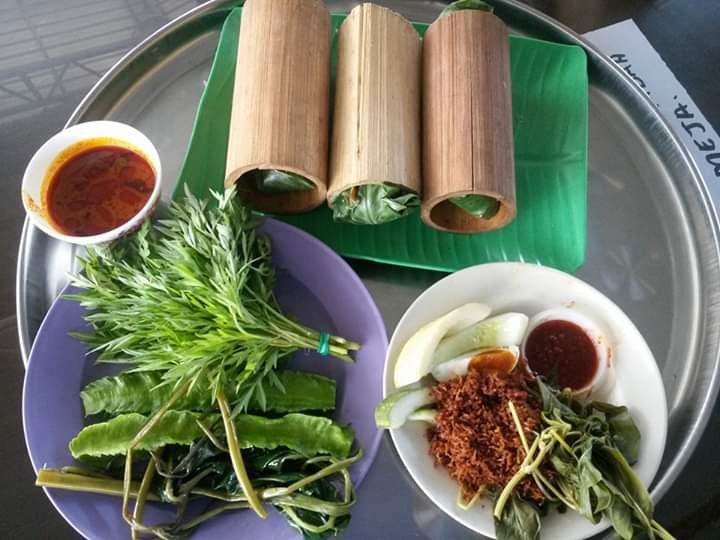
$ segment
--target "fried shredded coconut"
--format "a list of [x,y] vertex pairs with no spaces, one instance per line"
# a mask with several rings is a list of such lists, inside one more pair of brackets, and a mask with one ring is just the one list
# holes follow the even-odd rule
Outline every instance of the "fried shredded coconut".
[[[518,470],[525,456],[525,452],[508,406],[508,401],[512,400],[529,444],[535,439],[533,433],[540,430],[540,404],[528,391],[529,376],[519,364],[511,374],[488,370],[470,370],[467,375],[436,385],[431,392],[437,401],[438,409],[435,426],[429,430],[430,452],[435,464],[445,467],[462,488],[465,498],[470,498],[481,489],[500,490]],[[524,499],[539,503],[545,499],[532,477],[525,477],[516,489]]]

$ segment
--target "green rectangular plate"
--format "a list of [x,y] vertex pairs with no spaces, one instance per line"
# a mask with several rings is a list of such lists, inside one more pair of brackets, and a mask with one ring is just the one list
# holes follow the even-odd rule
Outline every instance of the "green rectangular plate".
[[[343,256],[443,271],[452,271],[488,261],[523,261],[540,263],[573,272],[584,262],[586,233],[588,84],[585,53],[580,48],[511,35],[510,42],[513,118],[518,213],[513,223],[497,231],[470,235],[439,232],[424,225],[417,213],[385,225],[353,225],[333,222],[331,213],[326,205],[307,214],[275,217],[304,229],[319,238]],[[197,195],[206,196],[209,189],[222,191],[223,184],[241,9],[237,8],[230,12],[223,26],[213,66],[198,108],[195,123],[175,194],[181,193],[184,184]],[[346,14],[332,14],[333,37]],[[336,61],[336,49],[333,39],[332,72],[334,77]],[[422,36],[428,25],[415,23],[415,27]]]

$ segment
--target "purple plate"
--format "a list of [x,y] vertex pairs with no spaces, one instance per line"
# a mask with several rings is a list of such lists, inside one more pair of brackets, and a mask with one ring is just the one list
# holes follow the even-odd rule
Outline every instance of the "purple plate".
[[[381,383],[387,340],[385,328],[377,307],[363,284],[347,263],[317,239],[289,225],[267,219],[259,230],[272,238],[273,260],[277,273],[276,295],[285,311],[309,326],[337,334],[362,343],[353,366],[309,351],[298,353],[290,362],[291,367],[334,377],[338,384],[336,420],[351,424],[356,434],[356,444],[364,450],[364,457],[350,470],[356,487],[366,474],[377,452],[381,436],[374,423],[374,406],[381,398]],[[34,342],[25,378],[23,398],[23,419],[27,446],[34,470],[44,466],[56,468],[74,464],[68,449],[68,443],[85,424],[79,393],[86,382],[110,373],[109,365],[95,366],[83,344],[69,336],[69,332],[87,330],[81,305],[61,297],[50,308]],[[120,498],[110,496],[46,489],[47,495],[64,518],[87,539],[129,539],[130,529],[122,519]],[[267,520],[261,520],[246,510],[222,515],[200,526],[193,535],[194,539],[227,538],[236,537],[241,530],[244,538],[297,539],[298,535],[278,512],[272,510]],[[173,520],[171,507],[153,503],[147,509],[144,520],[153,523]]]

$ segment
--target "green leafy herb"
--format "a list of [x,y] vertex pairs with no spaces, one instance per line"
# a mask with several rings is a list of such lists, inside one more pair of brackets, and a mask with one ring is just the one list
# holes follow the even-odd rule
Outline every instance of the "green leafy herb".
[[[273,296],[274,273],[271,265],[269,240],[256,235],[248,208],[238,202],[233,189],[217,196],[218,206],[213,208],[188,193],[184,203],[173,203],[169,218],[154,227],[148,222],[134,235],[110,247],[90,248],[85,258],[80,259],[82,272],[73,277],[73,283],[84,290],[70,297],[76,299],[91,312],[87,317],[94,331],[78,336],[99,354],[98,361],[131,364],[134,372],[161,372],[164,383],[175,389],[186,380],[192,387],[206,382],[208,391],[215,399],[221,388],[230,388],[237,399],[237,410],[245,410],[265,380],[272,381],[278,360],[300,349],[316,349],[321,334],[294,321],[281,312]],[[349,351],[359,347],[341,338],[330,337],[330,354],[345,361],[351,361]]]
[[533,504],[524,500],[517,494],[514,493],[504,508],[501,517],[494,517],[496,534],[498,539],[513,540],[537,540],[540,534],[541,522],[539,513]]
[[254,170],[243,175],[244,179],[253,184],[258,191],[268,193],[277,193],[301,191],[308,191],[314,189],[315,185],[309,180],[299,175],[285,171],[275,170]]
[[605,403],[595,402],[592,405],[594,409],[605,414],[605,418],[609,426],[613,443],[618,448],[629,463],[633,464],[637,461],[641,436],[639,431],[626,407],[619,407]]
[[[163,385],[162,373],[155,371],[124,373],[117,376],[101,378],[88,384],[80,393],[86,415],[104,414],[115,415],[128,412],[135,412],[145,414],[156,411],[171,397],[172,389],[167,385]],[[283,370],[278,370],[272,384],[265,380],[262,384],[262,392],[256,392],[248,404],[248,410],[255,412],[267,411],[281,413],[308,411],[326,411],[335,409],[336,384],[334,380],[315,374]],[[211,394],[207,391],[208,383],[200,383],[191,388],[186,396],[180,399],[173,408],[177,410],[188,410],[204,412],[214,409]],[[237,398],[232,392],[232,387],[226,390],[231,405]]]
[[439,17],[443,17],[458,11],[469,10],[477,10],[493,13],[493,7],[489,4],[481,0],[456,0],[443,9]]
[[340,193],[331,204],[334,220],[357,224],[365,224],[372,225],[392,222],[409,214],[414,208],[419,206],[419,199],[416,193],[410,192],[398,186],[386,183],[378,183],[352,187]]
[[[671,539],[671,535],[653,519],[653,505],[647,489],[630,465],[638,456],[640,434],[626,408],[597,402],[583,403],[575,400],[570,391],[556,392],[538,379],[539,392],[543,405],[543,429],[526,450],[526,456],[517,472],[497,497],[494,513],[496,520],[507,524],[498,530],[498,540],[517,536],[503,536],[500,532],[513,531],[508,524],[517,511],[512,506],[514,487],[529,474],[549,495],[549,499],[579,513],[595,524],[604,516],[610,520],[616,532],[625,540],[640,537]],[[557,474],[550,478],[540,472],[539,467],[545,460],[552,466]],[[510,410],[521,438],[525,436],[511,401]]]
[[450,202],[469,214],[477,218],[484,219],[490,219],[496,215],[500,207],[500,202],[491,197],[480,195],[469,194],[467,195],[450,198]]

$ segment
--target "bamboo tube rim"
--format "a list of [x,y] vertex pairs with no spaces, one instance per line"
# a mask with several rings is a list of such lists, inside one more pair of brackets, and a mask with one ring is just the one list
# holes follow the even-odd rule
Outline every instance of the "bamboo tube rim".
[[[496,159],[491,156],[491,165],[486,166],[484,161],[479,163],[475,151],[481,156],[489,149],[492,153],[492,146],[478,149],[473,145],[473,136],[477,131],[486,134],[497,128],[496,122],[503,122],[501,137],[508,137],[512,149],[512,125],[508,31],[506,25],[494,14],[482,11],[467,10],[452,13],[433,22],[426,32],[423,47],[423,121],[427,122],[430,99],[436,99],[449,91],[447,86],[440,84],[428,87],[428,77],[437,75],[450,64],[457,66],[458,58],[467,60],[462,69],[472,69],[470,77],[460,82],[470,85],[467,117],[470,123],[464,124],[464,117],[457,117],[458,111],[450,105],[449,114],[462,123],[462,129],[469,130],[472,156],[466,161],[464,155],[460,157],[462,166],[469,169],[464,180],[448,181],[449,171],[425,160],[433,158],[452,159],[445,146],[436,137],[432,139],[432,146],[428,148],[428,132],[424,131],[423,147],[424,173],[424,199],[421,206],[421,218],[425,224],[440,231],[467,234],[496,230],[510,223],[517,214],[514,158],[511,151],[508,164],[503,165],[503,158]],[[492,45],[491,41],[505,34],[506,46],[494,57],[503,59],[493,67],[504,71],[502,76],[506,83],[505,89],[491,101],[491,108],[486,110],[486,102],[476,102],[473,98],[475,76],[486,77],[490,76],[477,56],[477,47],[482,46],[483,58]],[[488,196],[500,204],[494,216],[487,218],[477,217],[457,206],[450,199],[468,195]],[[472,49],[469,55],[459,57],[458,49],[452,49],[450,59],[439,56],[441,39],[455,47],[464,32]],[[447,192],[428,186],[428,175],[438,180]],[[459,137],[456,124],[445,125],[452,131],[451,138],[457,141]],[[488,100],[487,88],[481,84],[483,100]],[[494,108],[505,100],[508,106],[507,110]],[[497,138],[494,132],[490,140],[496,142]],[[432,47],[432,56],[428,56],[428,47]],[[433,63],[428,70],[429,57]],[[426,130],[430,127],[426,124],[422,127]]]
[[[421,209],[422,220],[429,226],[441,231],[464,234],[471,234],[479,232],[486,232],[500,228],[508,224],[515,218],[517,211],[515,206],[496,192],[461,190],[431,200],[423,202]],[[453,203],[450,199],[468,195],[474,195],[490,197],[499,203],[499,207],[496,213],[490,218],[481,218],[474,216]]]
[[[284,167],[265,162],[258,162],[234,169],[226,175],[225,187],[229,188],[236,184],[239,194],[259,210],[273,212],[277,210],[286,213],[302,213],[313,209],[322,204],[326,197],[326,186],[317,178],[305,171],[293,166]],[[302,177],[313,183],[313,189],[272,193],[258,190],[250,177],[242,178],[249,173],[263,170],[275,170],[294,174]]]

